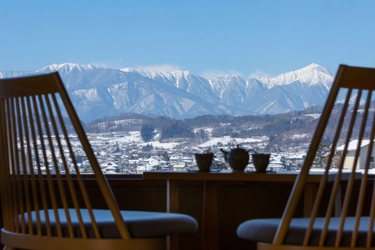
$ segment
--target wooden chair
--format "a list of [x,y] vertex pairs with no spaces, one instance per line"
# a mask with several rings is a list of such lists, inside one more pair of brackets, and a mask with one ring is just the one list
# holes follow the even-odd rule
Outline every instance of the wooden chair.
[[[0,150],[1,154],[0,181],[2,213],[4,224],[1,234],[1,242],[5,245],[5,249],[98,249],[166,249],[166,235],[195,232],[198,226],[196,220],[188,215],[157,212],[129,211],[120,211],[117,203],[105,176],[104,176],[58,73],[51,74],[9,79],[0,79]],[[95,194],[95,200],[101,195],[106,209],[94,209],[85,185],[84,170],[80,164],[81,157],[88,158],[92,179],[96,180],[99,192]]]
[[[237,235],[241,238],[256,241],[258,249],[354,249],[373,249],[375,245],[374,225],[375,213],[375,190],[373,173],[375,150],[374,144],[375,130],[375,106],[374,102],[375,78],[375,69],[355,67],[340,65],[314,135],[303,166],[295,182],[285,209],[281,219],[251,219],[241,224],[237,229]],[[313,173],[312,167],[320,167],[323,172],[321,182],[311,209],[311,215],[307,218],[303,218],[298,212],[301,208],[301,203],[304,186],[308,176]],[[329,171],[336,172],[334,183],[327,183]],[[359,170],[362,173],[358,181],[358,174]]]

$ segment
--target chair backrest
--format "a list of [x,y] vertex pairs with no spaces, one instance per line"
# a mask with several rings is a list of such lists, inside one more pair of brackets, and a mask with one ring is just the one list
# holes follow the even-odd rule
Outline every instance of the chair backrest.
[[[0,79],[0,147],[1,153],[0,184],[4,225],[6,230],[19,233],[27,233],[32,235],[63,236],[63,229],[61,225],[58,209],[66,211],[62,216],[69,222],[71,217],[78,218],[79,224],[77,229],[68,223],[68,234],[63,237],[76,237],[76,230],[83,239],[89,237],[83,222],[80,208],[84,208],[88,211],[96,238],[101,238],[98,227],[92,212],[92,202],[86,190],[83,175],[84,170],[80,164],[82,156],[89,161],[90,168],[104,199],[114,218],[120,235],[124,239],[130,238],[128,230],[119,210],[117,203],[105,177],[102,172],[88,140],[58,73],[56,72],[50,74],[8,79]],[[49,219],[48,209],[52,209],[54,213],[53,221]],[[36,226],[32,225],[32,216],[36,217]],[[44,217],[45,223],[41,222],[40,217]]]
[[[340,223],[335,240],[335,246],[340,246],[344,229],[345,222],[348,216],[354,216],[355,223],[351,229],[351,247],[356,246],[361,216],[369,216],[368,225],[364,225],[368,230],[366,245],[370,247],[373,233],[375,215],[374,182],[371,172],[374,165],[375,149],[374,145],[375,129],[375,69],[369,68],[352,67],[344,65],[340,65],[329,95],[324,108],[300,173],[295,183],[283,215],[282,220],[274,240],[274,244],[282,244],[286,236],[290,222],[295,215],[296,209],[301,200],[305,182],[309,174],[313,172],[313,168],[319,168],[323,171],[322,179],[312,208],[309,225],[304,237],[304,246],[308,245],[312,233],[313,225],[317,217],[325,217],[325,224],[321,232],[319,241],[320,246],[324,246],[327,237],[329,224],[333,217],[340,217]],[[328,182],[331,172],[336,172],[333,184]],[[358,181],[358,172],[363,173]]]

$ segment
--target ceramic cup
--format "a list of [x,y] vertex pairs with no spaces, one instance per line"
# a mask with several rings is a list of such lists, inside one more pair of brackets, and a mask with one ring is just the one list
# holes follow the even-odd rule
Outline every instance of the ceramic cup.
[[195,153],[195,158],[198,168],[200,172],[208,172],[212,163],[213,158],[214,154],[212,153],[205,153],[201,154],[197,153],[196,155]]
[[272,154],[259,153],[257,154],[252,154],[252,161],[255,168],[256,172],[261,173],[267,172],[266,171],[266,170],[269,164],[270,156]]

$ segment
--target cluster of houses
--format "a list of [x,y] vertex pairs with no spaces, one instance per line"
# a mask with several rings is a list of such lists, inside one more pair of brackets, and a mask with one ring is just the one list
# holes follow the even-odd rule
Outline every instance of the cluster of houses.
[[[208,150],[214,153],[214,159],[211,168],[217,170],[229,170],[230,166],[225,162],[223,154],[220,149],[229,150],[238,145],[244,148],[255,148],[262,150],[265,144],[265,140],[260,139],[254,140],[242,141],[231,138],[216,138],[210,142],[199,145],[186,146],[182,147],[176,142],[163,143],[157,142],[152,142],[144,143],[136,133],[132,134],[111,133],[109,134],[88,134],[89,140],[102,170],[106,174],[140,174],[146,171],[187,171],[197,169],[194,154]],[[292,152],[272,152],[268,169],[271,171],[291,171],[301,169],[306,154],[306,150]],[[73,150],[76,157],[80,173],[92,173],[90,165],[79,144],[77,136],[71,135],[70,138],[72,142]],[[344,162],[344,168],[351,169],[353,164],[354,152],[358,145],[358,140],[353,140],[348,146],[349,154]],[[360,145],[361,149],[361,156],[357,164],[357,169],[363,169],[366,159],[365,155],[370,144],[370,140],[362,140]],[[247,168],[250,172],[253,168],[251,161]],[[339,152],[343,150],[345,146],[341,146],[336,150]],[[374,166],[374,156],[369,159]],[[51,165],[50,171],[53,171],[53,163],[44,165]],[[372,155],[375,155],[375,147],[373,147]],[[73,166],[69,171],[75,172]]]
[[[109,174],[140,174],[146,171],[184,171],[195,170],[197,167],[195,161],[194,154],[207,151],[214,153],[214,160],[211,169],[220,170],[229,170],[230,166],[225,161],[223,154],[220,149],[229,150],[238,145],[244,148],[261,148],[265,146],[265,141],[261,139],[245,141],[235,140],[227,138],[217,138],[210,143],[206,142],[205,144],[180,147],[178,143],[166,143],[152,142],[144,143],[136,136],[127,134],[115,133],[109,135],[102,135],[89,134],[88,137],[101,167],[104,173]],[[274,171],[287,170],[296,170],[302,165],[305,155],[305,151],[290,153],[272,153],[270,161],[269,169]],[[248,170],[253,170],[253,166],[250,161],[248,166]],[[85,166],[85,162],[83,158],[82,164]],[[87,168],[86,172],[89,172],[89,168]]]

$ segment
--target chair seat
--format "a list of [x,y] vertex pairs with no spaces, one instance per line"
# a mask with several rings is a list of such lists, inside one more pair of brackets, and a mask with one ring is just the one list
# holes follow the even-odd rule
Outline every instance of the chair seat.
[[[266,243],[272,243],[281,219],[254,219],[242,223],[237,229],[237,235],[241,238],[254,241]],[[296,218],[291,221],[290,227],[284,242],[287,245],[302,245],[307,226],[309,222],[309,218]],[[343,235],[341,243],[341,246],[349,246],[355,221],[353,217],[347,217],[345,222]],[[330,219],[329,229],[325,244],[327,246],[333,246],[337,229],[339,225],[340,218],[334,217]],[[314,224],[314,227],[309,245],[314,246],[318,246],[321,231],[323,227],[325,219],[323,218],[317,218]],[[358,240],[359,244],[358,246],[364,246],[368,231],[369,217],[361,217],[359,228]],[[375,241],[373,238],[372,242],[372,246],[375,246]],[[375,228],[372,229],[375,233]]]
[[[124,220],[125,220],[129,231],[132,238],[146,238],[163,237],[167,235],[196,232],[198,228],[198,222],[192,217],[187,215],[174,213],[135,211],[120,211]],[[109,210],[94,209],[93,212],[97,222],[102,238],[120,238],[115,222]],[[81,209],[82,217],[84,223],[90,237],[94,238],[94,234],[89,214],[87,209]],[[74,209],[69,209],[69,213],[71,218],[75,233],[77,237],[81,237],[77,216]],[[60,223],[63,225],[64,233],[67,237],[68,234],[67,223],[64,210],[62,209],[57,209],[60,216]],[[48,210],[48,214],[54,235],[57,235],[54,225],[56,224],[53,210]],[[40,211],[40,219],[43,224],[45,224],[45,217],[43,211]],[[34,210],[31,215],[33,220],[33,225],[36,225],[36,213]]]

